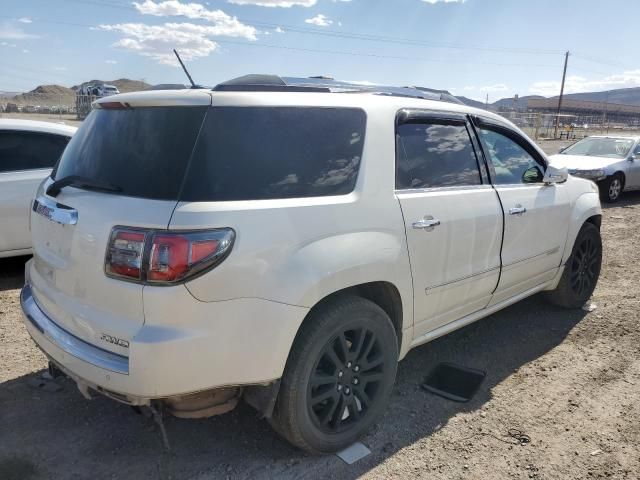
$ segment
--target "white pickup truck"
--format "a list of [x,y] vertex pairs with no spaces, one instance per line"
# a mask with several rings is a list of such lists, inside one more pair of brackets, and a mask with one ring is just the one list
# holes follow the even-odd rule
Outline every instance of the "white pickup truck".
[[294,445],[314,453],[334,452],[352,443],[381,416],[394,383],[397,363],[409,350],[544,290],[553,302],[573,309],[583,305],[595,289],[601,266],[600,209],[597,185],[549,165],[545,154],[512,124],[499,116],[410,89],[383,89],[255,76],[227,82],[211,90],[156,91],[118,95],[99,100],[66,149],[55,171],[38,189],[30,218],[35,256],[26,266],[26,282],[21,298],[27,330],[56,367],[72,378],[87,397],[99,393],[131,405],[161,408],[184,418],[228,412],[241,397],[259,410]]

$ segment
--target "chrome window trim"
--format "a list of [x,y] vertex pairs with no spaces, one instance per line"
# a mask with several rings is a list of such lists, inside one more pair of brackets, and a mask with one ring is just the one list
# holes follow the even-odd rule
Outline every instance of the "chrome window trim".
[[405,194],[428,193],[444,192],[450,191],[454,192],[456,191],[479,190],[493,190],[493,186],[490,184],[483,184],[479,185],[461,185],[442,187],[417,188],[411,189],[396,189],[394,190],[396,194]]
[[26,284],[22,289],[20,300],[23,313],[32,325],[47,339],[63,351],[77,358],[100,368],[121,374],[129,375],[129,361],[128,357],[116,354],[95,346],[71,334],[59,326],[42,311],[34,299],[30,285]]

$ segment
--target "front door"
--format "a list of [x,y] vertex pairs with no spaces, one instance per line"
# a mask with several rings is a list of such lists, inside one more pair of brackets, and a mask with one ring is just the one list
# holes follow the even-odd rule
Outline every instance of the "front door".
[[497,194],[490,184],[476,154],[477,148],[470,134],[471,128],[463,115],[415,114],[406,118],[397,128],[396,195],[400,203],[404,218],[414,286],[414,335],[418,337],[459,318],[484,308],[488,303],[497,284],[500,272],[500,251],[502,236],[502,213]]
[[516,131],[499,125],[480,121],[478,131],[483,148],[487,157],[493,182],[503,204],[505,223],[502,256],[502,270],[500,282],[491,303],[495,304],[525,291],[553,278],[560,265],[567,237],[571,208],[566,184],[547,185],[542,182],[546,161],[528,141]]

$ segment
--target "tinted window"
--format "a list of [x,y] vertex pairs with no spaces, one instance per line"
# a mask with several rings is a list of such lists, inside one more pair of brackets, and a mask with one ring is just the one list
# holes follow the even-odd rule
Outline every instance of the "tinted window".
[[397,159],[396,188],[403,189],[426,188],[482,184],[475,153],[465,124],[410,123],[399,126],[397,130]]
[[207,107],[146,107],[130,109],[95,109],[84,121],[62,156],[55,175],[56,180],[71,175],[77,175],[95,179],[120,187],[122,195],[153,199],[176,200]]
[[495,131],[484,128],[479,128],[479,134],[492,165],[494,183],[501,184],[538,183],[543,181],[543,171],[540,164],[520,145],[508,137]]
[[52,168],[60,157],[69,140],[69,137],[58,135],[18,131],[0,131],[0,172],[48,168]]
[[351,192],[355,186],[363,148],[366,118],[364,112],[358,109],[273,107],[213,107],[208,113],[185,184],[181,199],[187,201],[219,201],[265,199],[343,195]]

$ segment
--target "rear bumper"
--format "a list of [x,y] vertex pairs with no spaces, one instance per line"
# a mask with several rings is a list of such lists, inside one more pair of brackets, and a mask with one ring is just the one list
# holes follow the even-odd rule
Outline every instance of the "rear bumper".
[[129,373],[129,358],[99,348],[86,342],[63,329],[47,316],[38,306],[33,297],[31,287],[28,283],[21,291],[21,305],[24,316],[43,338],[60,348],[63,352],[102,369],[125,375]]
[[33,340],[49,359],[74,380],[85,395],[91,389],[126,403],[137,405],[147,404],[149,400],[165,398],[230,386],[265,384],[281,377],[293,339],[308,309],[259,299],[239,299],[222,302],[201,302],[193,298],[186,288],[150,288],[144,293],[145,323],[130,341],[129,356],[119,355],[100,348],[81,339],[64,329],[39,306],[28,283],[21,292],[21,303],[25,325]]

